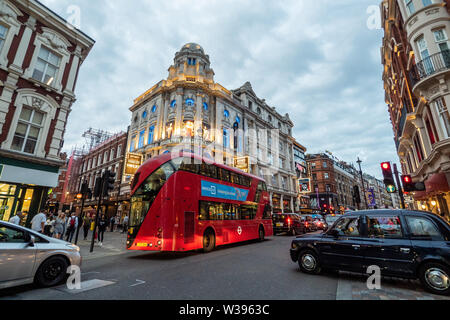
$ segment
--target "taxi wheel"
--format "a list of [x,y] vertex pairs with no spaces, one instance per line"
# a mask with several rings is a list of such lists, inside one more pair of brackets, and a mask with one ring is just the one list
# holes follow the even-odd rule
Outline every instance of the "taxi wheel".
[[429,262],[431,263],[426,263],[420,268],[419,275],[420,280],[424,287],[430,292],[435,294],[446,295],[450,295],[450,269],[446,266],[439,263]]
[[300,266],[301,271],[310,274],[318,274],[322,271],[321,270],[320,262],[316,253],[311,250],[305,250],[300,253],[300,254],[298,258],[299,268]]
[[48,259],[43,262],[40,266],[37,272],[36,271],[35,282],[40,286],[45,287],[49,287],[54,286],[61,283],[66,279],[68,275],[67,273],[68,263],[66,259],[60,256],[56,256]]
[[215,236],[214,232],[210,229],[209,229],[205,231],[203,238],[203,252],[208,253],[206,252],[211,252],[215,247]]

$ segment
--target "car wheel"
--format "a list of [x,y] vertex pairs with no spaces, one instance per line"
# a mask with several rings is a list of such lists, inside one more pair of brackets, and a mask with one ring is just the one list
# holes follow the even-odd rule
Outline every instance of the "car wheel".
[[44,261],[40,266],[36,274],[35,278],[35,282],[40,286],[45,287],[49,287],[54,286],[63,282],[68,275],[67,273],[68,263],[66,259],[60,256],[55,256],[57,257],[52,257]]
[[311,274],[318,274],[322,271],[321,270],[320,262],[316,253],[311,250],[305,250],[300,253],[298,259],[299,266],[302,272],[308,273]]
[[215,237],[214,232],[210,229],[206,230],[203,237],[203,252],[207,253],[208,252],[212,251],[215,247]]
[[420,269],[419,277],[424,287],[429,291],[436,294],[445,295],[450,295],[450,269],[444,265],[437,263],[432,262],[424,264]]
[[259,241],[262,241],[260,242],[264,241],[265,236],[265,232],[263,227],[261,225],[259,228],[259,233],[258,231],[259,237]]

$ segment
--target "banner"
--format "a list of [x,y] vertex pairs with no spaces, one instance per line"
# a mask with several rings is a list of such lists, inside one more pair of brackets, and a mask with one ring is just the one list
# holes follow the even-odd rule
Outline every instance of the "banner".
[[300,193],[309,193],[311,192],[310,183],[310,179],[308,178],[301,178],[303,179],[298,179]]
[[231,200],[242,201],[246,201],[249,193],[249,190],[223,185],[202,180],[201,183],[201,196]]
[[372,206],[372,207],[376,206],[376,201],[375,197],[374,190],[373,188],[369,188],[367,192],[366,193],[367,198],[368,206]]

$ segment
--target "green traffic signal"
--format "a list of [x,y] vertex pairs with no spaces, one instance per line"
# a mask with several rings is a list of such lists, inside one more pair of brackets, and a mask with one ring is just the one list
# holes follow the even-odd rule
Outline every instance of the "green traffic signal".
[[390,193],[395,193],[397,191],[395,186],[393,185],[387,185],[386,188],[387,192]]

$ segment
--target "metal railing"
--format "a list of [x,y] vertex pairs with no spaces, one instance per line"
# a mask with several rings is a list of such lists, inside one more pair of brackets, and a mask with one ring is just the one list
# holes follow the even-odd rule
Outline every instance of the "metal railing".
[[422,80],[432,75],[445,70],[450,69],[450,50],[444,50],[440,52],[427,57],[419,62],[411,69],[410,74],[413,85]]

